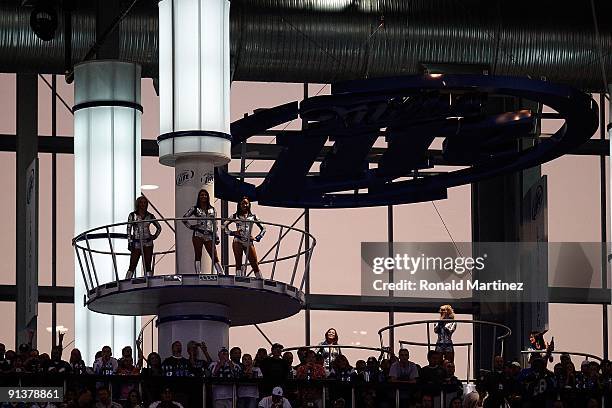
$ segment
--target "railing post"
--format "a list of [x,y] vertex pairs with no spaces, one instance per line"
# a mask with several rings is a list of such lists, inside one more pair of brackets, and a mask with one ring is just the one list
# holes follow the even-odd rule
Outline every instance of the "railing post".
[[396,408],[400,408],[400,396],[399,389],[396,384],[395,393],[395,406]]
[[302,291],[304,285],[309,272],[310,264],[312,256],[312,249],[306,249],[307,252],[305,256],[307,257],[307,258],[305,266],[304,274],[302,278],[302,281],[300,285],[300,291]]
[[[81,257],[80,257],[77,244],[75,242],[75,252],[77,256],[77,258],[82,274],[86,289],[89,294],[89,287],[81,259]],[[93,287],[93,282],[92,285]]]
[[432,350],[431,349],[431,342],[430,327],[430,323],[428,322],[426,323],[427,329],[427,335],[428,351]]
[[322,408],[326,408],[326,401],[327,389],[325,384],[323,385],[322,394]]
[[300,259],[301,251],[304,241],[304,234],[302,234],[295,263],[294,262],[294,266],[290,283],[291,286],[294,286],[294,282],[298,264]]
[[203,378],[202,381],[202,402],[203,400],[202,406],[203,408],[207,406],[207,384],[205,380]]
[[[96,282],[96,286],[100,286],[99,281],[97,275],[97,273],[93,259],[92,253],[87,236],[85,236],[85,239],[88,250],[89,256],[91,263],[91,265]],[[85,256],[87,255],[85,254],[84,254]]]
[[494,367],[495,356],[497,355],[496,345],[497,343],[497,338],[496,334],[497,330],[497,326],[493,326],[493,349],[492,347],[493,353],[493,357],[491,363],[492,363],[491,367],[492,371]]
[[351,408],[355,408],[355,386],[353,385],[351,385]]
[[471,345],[468,345],[468,351],[467,370],[467,382],[469,383],[471,375]]
[[[86,251],[85,249],[82,249],[83,253],[83,257],[84,257],[88,275],[91,283],[91,287],[94,288],[94,280],[93,280],[89,264],[89,260],[87,256]],[[96,275],[96,287],[100,285],[99,284]]]
[[278,239],[276,243],[275,257],[274,258],[271,275],[271,280],[274,280],[275,269],[276,267],[279,251],[280,245],[282,238],[283,227],[281,226],[279,230],[279,234]]
[[109,246],[112,256],[114,269],[116,281],[118,282],[119,280],[117,265],[116,254],[115,254],[109,229],[106,226],[106,231],[109,244]]
[[236,385],[235,381],[232,386],[233,387],[232,392],[233,392],[232,399],[232,407],[235,408],[236,408],[237,402],[237,398]]

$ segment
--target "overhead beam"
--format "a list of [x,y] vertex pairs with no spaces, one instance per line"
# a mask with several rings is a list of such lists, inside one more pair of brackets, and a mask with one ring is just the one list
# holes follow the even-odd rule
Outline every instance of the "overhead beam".
[[[58,136],[54,138],[47,136],[39,135],[38,139],[39,143],[39,153],[46,153],[73,154],[73,138],[68,136]],[[282,149],[282,147],[275,144],[259,143],[246,143],[245,160],[276,160]],[[603,156],[609,156],[610,152],[610,145],[609,140],[591,139],[574,151],[569,153],[570,155]],[[4,134],[0,134],[0,151],[11,152],[16,152],[16,140],[15,135]],[[156,139],[142,139],[142,156],[153,157],[158,156],[158,148]],[[368,162],[373,163],[378,162],[379,157],[383,155],[386,149],[373,147],[368,156]],[[440,150],[430,150],[429,157],[433,160],[434,164],[443,165],[441,164],[453,165],[449,163],[445,163]],[[321,162],[332,148],[329,146],[325,146],[315,160]],[[232,152],[232,158],[241,159],[240,149]],[[286,130],[285,133],[291,133]]]

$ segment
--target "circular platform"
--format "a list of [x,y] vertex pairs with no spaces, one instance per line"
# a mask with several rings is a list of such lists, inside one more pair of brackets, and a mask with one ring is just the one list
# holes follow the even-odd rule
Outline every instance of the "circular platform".
[[241,277],[226,275],[190,275],[168,275],[117,281],[99,286],[89,291],[86,305],[90,310],[105,314],[134,316],[143,315],[156,315],[160,305],[178,302],[207,302],[229,306],[231,326],[237,326],[275,321],[292,316],[300,311],[305,302],[304,293],[292,286],[281,282],[263,279]]

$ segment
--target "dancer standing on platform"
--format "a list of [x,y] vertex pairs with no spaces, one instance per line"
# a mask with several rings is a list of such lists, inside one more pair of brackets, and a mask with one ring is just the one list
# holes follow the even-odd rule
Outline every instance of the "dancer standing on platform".
[[216,212],[211,203],[209,194],[206,190],[201,189],[198,194],[195,205],[186,212],[183,217],[187,218],[192,217],[196,223],[191,223],[190,220],[183,220],[184,225],[193,231],[193,235],[192,240],[194,249],[195,261],[195,271],[198,275],[202,273],[201,267],[202,247],[204,246],[207,252],[213,261],[215,270],[217,274],[225,274],[222,268],[217,254],[216,245],[220,243],[216,219]]
[[[246,275],[246,269],[242,262],[243,253],[246,253],[246,257],[252,267],[256,277],[261,278],[261,275],[258,263],[257,255],[253,241],[259,242],[263,237],[266,231],[265,227],[260,223],[256,215],[251,212],[251,204],[248,197],[243,197],[237,204],[236,212],[232,215],[230,220],[225,221],[223,225],[224,229],[229,235],[234,237],[232,244],[235,259],[236,271],[236,276],[242,276]],[[259,229],[259,234],[254,237],[252,235],[253,225],[257,225]],[[232,231],[228,228],[232,223],[236,224],[236,231]]]
[[[128,248],[130,252],[130,264],[126,275],[126,279],[130,279],[134,277],[136,268],[142,254],[144,258],[145,275],[149,276],[153,273],[151,267],[154,242],[161,232],[161,226],[152,213],[148,212],[149,202],[145,196],[141,196],[136,199],[134,211],[129,214],[127,228],[128,244]],[[151,234],[150,229],[151,223],[155,228],[155,233]]]
[[456,329],[457,323],[453,321],[455,317],[454,311],[451,306],[447,304],[448,305],[442,305],[439,310],[440,316],[440,320],[434,328],[434,332],[438,334],[435,351],[442,353],[443,359],[454,363],[454,350],[452,336]]

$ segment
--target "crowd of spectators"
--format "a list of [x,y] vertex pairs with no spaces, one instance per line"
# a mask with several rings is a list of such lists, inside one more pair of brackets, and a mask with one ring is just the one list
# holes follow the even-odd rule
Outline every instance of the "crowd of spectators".
[[[270,350],[259,348],[254,356],[237,347],[217,349],[213,357],[204,342],[190,341],[186,346],[186,354],[180,341],[173,342],[170,356],[164,359],[155,351],[144,357],[139,343],[135,360],[131,346],[124,347],[116,359],[110,347],[105,345],[96,355],[92,365],[85,364],[79,350],[72,348],[67,361],[63,360],[61,343],[52,349],[50,354],[40,353],[28,344],[22,344],[17,351],[8,350],[0,343],[0,359],[1,385],[5,386],[20,373],[62,379],[67,385],[63,403],[45,403],[29,405],[37,408],[80,407],[111,408],[177,408],[195,406],[188,395],[194,393],[189,381],[207,379],[209,393],[206,397],[210,405],[216,408],[232,408],[234,397],[238,408],[322,407],[325,399],[327,406],[339,408],[351,405],[353,397],[357,407],[395,407],[398,400],[401,407],[543,407],[601,407],[602,397],[612,395],[612,365],[608,362],[585,361],[577,371],[568,355],[561,355],[560,362],[550,367],[548,354],[532,353],[528,367],[523,368],[518,361],[507,361],[500,356],[495,357],[492,369],[479,374],[474,392],[465,392],[466,386],[455,376],[455,362],[443,358],[445,353],[434,350],[427,352],[427,363],[420,365],[411,360],[409,349],[400,349],[396,356],[387,353],[351,363],[337,343],[337,332],[335,340],[328,338],[317,347],[296,349],[296,361],[292,351],[285,351],[281,344],[273,344]],[[24,407],[28,405],[0,404],[0,408],[12,406]],[[91,378],[90,383],[78,379]],[[195,391],[202,398],[201,388]]]

